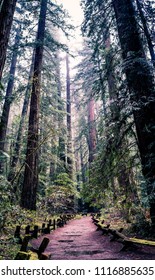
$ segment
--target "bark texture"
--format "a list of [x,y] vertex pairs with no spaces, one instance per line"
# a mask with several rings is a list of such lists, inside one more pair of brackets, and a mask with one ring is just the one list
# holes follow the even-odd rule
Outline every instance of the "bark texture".
[[[34,53],[33,51],[32,62],[29,75],[28,82],[25,94],[23,105],[19,127],[16,140],[15,145],[14,151],[10,167],[10,171],[8,176],[8,180],[13,184],[16,174],[16,168],[18,163],[20,151],[21,149],[23,132],[24,130],[24,126],[25,118],[27,114],[30,97],[30,93],[32,86],[32,78],[34,66]],[[14,188],[14,192],[16,192],[16,185]]]
[[88,142],[89,144],[89,164],[91,164],[93,162],[96,148],[96,136],[95,119],[95,102],[93,96],[88,102],[88,123],[89,135],[88,139],[89,138]]
[[4,67],[6,57],[6,53],[8,44],[9,37],[13,19],[13,17],[16,5],[17,0],[5,0],[0,3],[0,81],[1,81],[3,69]]
[[34,69],[33,77],[32,90],[30,105],[29,125],[28,130],[27,150],[26,157],[25,169],[23,186],[21,196],[21,207],[32,210],[36,210],[36,198],[38,183],[38,140],[39,118],[40,98],[41,76],[42,65],[43,55],[43,49],[45,33],[46,14],[47,10],[47,0],[42,0],[41,3],[37,35],[37,43],[35,52]]
[[[60,60],[58,52],[56,57],[57,61],[56,71],[57,79],[57,85],[58,103],[58,112],[59,110],[58,117],[58,128],[60,132],[61,130],[61,135],[59,137],[58,157],[60,160],[63,166],[64,169],[65,167],[65,142],[64,135],[62,135],[63,127],[63,118],[64,120],[63,111],[62,99],[61,95],[62,89],[61,81],[60,64]],[[61,112],[62,110],[62,114]],[[64,133],[65,135],[65,132]]]
[[67,54],[66,57],[66,90],[67,108],[67,168],[69,173],[72,179],[73,174],[73,170],[72,153],[72,135],[71,118],[71,100],[70,83],[70,73],[69,62],[69,58]]
[[142,2],[144,1],[140,0],[136,0],[137,5],[139,12],[142,24],[143,24],[144,32],[144,33],[146,37],[149,50],[151,58],[151,60],[155,68],[155,55],[154,48],[150,33],[148,27],[147,22],[143,9],[143,4]]
[[[0,125],[0,152],[3,159],[3,156],[2,154],[5,150],[5,142],[7,130],[8,123],[10,110],[11,105],[12,101],[13,90],[14,86],[14,79],[16,68],[18,53],[19,44],[20,40],[20,30],[18,30],[16,35],[15,42],[13,50],[13,54],[12,56],[10,69],[9,74],[9,78],[7,86],[5,100],[2,112],[1,120]],[[4,164],[3,160],[2,160],[0,164],[0,173],[3,173],[4,171]]]
[[143,174],[146,180],[147,186],[147,190],[150,203],[150,208],[152,224],[155,225],[155,216],[154,212],[155,206],[155,138],[155,131],[154,127],[155,121],[155,90],[154,79],[152,69],[145,56],[136,20],[134,7],[132,0],[113,0],[113,5],[116,17],[117,25],[118,32],[122,50],[122,54],[124,61],[124,67],[130,92],[130,99],[133,111],[134,118],[138,140],[138,146],[140,154]]

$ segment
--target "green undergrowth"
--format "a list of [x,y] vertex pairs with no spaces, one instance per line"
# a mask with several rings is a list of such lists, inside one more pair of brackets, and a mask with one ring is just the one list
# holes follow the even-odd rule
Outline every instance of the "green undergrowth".
[[3,234],[0,237],[0,260],[10,260],[14,259],[16,255],[20,248],[20,246],[13,237],[5,236],[7,235]]
[[142,212],[130,217],[130,222],[126,221],[127,220],[123,217],[122,216],[118,210],[117,212],[115,208],[112,208],[107,211],[104,209],[101,210],[101,215],[100,220],[104,220],[104,225],[110,224],[110,228],[117,230],[118,230],[121,228],[123,228],[123,234],[129,237],[133,237],[150,239],[155,240],[155,238],[154,234],[151,229],[150,220],[151,219],[146,219],[143,213]]
[[[18,206],[14,206],[16,207],[13,207],[11,212],[8,212],[7,217],[5,223],[3,227],[1,227],[0,234],[0,260],[10,260],[14,259],[20,249],[21,245],[17,243],[17,239],[15,238],[14,237],[14,233],[17,225],[21,225],[21,236],[22,240],[25,234],[25,228],[28,224],[29,225],[31,226],[31,230],[33,230],[34,225],[36,225],[40,228],[42,227],[42,223],[48,223],[49,219],[55,219],[59,218],[60,215],[50,215],[45,212],[40,210],[36,211],[31,211],[23,209],[22,209]],[[31,253],[31,255],[30,259],[36,259],[35,255]],[[80,218],[79,214],[76,218]]]

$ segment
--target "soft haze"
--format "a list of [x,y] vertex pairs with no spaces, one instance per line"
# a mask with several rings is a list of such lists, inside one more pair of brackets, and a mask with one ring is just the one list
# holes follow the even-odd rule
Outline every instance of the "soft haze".
[[83,15],[82,10],[80,6],[80,0],[59,0],[60,3],[63,4],[64,8],[68,11],[73,20],[74,24],[79,25],[80,25],[83,19]]

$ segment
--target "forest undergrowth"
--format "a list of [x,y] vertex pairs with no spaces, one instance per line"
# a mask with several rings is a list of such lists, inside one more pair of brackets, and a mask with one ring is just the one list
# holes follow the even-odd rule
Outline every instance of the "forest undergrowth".
[[[21,237],[23,240],[25,228],[28,224],[33,228],[35,224],[41,229],[42,223],[46,222],[50,219],[57,219],[59,215],[53,215],[49,214],[45,211],[30,211],[24,210],[18,207],[18,211],[16,208],[16,213],[14,212],[8,213],[8,215],[4,227],[0,232],[0,260],[10,260],[14,259],[20,249],[21,245],[18,241],[14,236],[14,233],[17,225],[21,225]],[[104,210],[106,209],[101,209],[100,213],[101,213],[100,219],[104,221],[104,225],[110,224],[110,228],[118,230],[123,227],[123,234],[129,237],[146,238],[146,239],[155,240],[155,237],[150,235],[148,237],[148,232],[150,232],[150,224],[149,219],[146,221],[145,217],[139,215],[135,218],[132,217],[132,222],[127,222],[125,218],[121,214],[119,210],[113,207],[108,210],[110,211]],[[82,218],[82,213],[77,213],[75,219],[78,219]],[[90,213],[87,214],[90,215]]]
[[31,211],[23,209],[18,206],[17,206],[15,211],[15,209],[9,213],[8,214],[5,223],[3,227],[0,232],[0,260],[9,260],[14,259],[21,246],[21,245],[18,240],[14,236],[15,230],[17,225],[21,226],[21,236],[22,240],[25,234],[25,226],[30,225],[32,230],[35,225],[37,225],[40,229],[42,225],[42,223],[48,222],[49,219],[57,219],[59,215],[51,215],[47,214],[47,212],[39,210],[35,212],[36,211]]

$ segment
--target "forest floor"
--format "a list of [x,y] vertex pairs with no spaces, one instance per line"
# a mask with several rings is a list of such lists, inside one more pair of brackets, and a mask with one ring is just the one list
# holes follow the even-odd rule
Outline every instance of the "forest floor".
[[[54,231],[50,234],[46,235],[50,240],[50,242],[45,252],[51,254],[50,259],[55,260],[109,260],[131,260],[135,259],[140,260],[155,260],[155,248],[148,246],[140,246],[138,245],[136,249],[132,250],[124,251],[120,251],[122,247],[122,244],[118,242],[110,242],[110,237],[106,235],[102,235],[102,232],[96,230],[96,226],[93,224],[90,216],[87,216],[80,219],[75,219],[68,222],[63,228],[59,228]],[[39,246],[43,237],[43,236],[36,240],[32,240],[31,243],[34,248]]]

